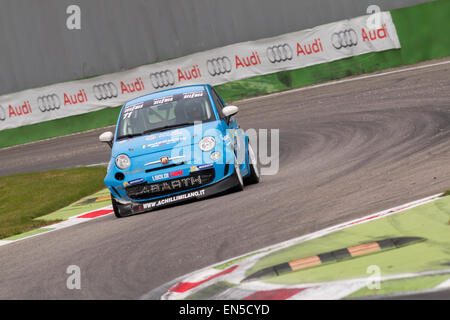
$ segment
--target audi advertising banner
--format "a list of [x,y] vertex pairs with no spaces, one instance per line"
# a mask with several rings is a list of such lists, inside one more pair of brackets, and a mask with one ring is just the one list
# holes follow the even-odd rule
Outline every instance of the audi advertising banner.
[[395,26],[388,11],[377,14],[376,25],[367,22],[374,20],[372,16],[364,16],[320,26],[310,29],[261,40],[235,44],[159,63],[139,67],[132,70],[95,77],[89,79],[62,83],[0,96],[0,130],[86,113],[105,108],[118,106],[133,98],[164,89],[193,84],[208,84],[215,85],[260,75],[286,70],[290,70],[350,57],[367,53],[401,48]]

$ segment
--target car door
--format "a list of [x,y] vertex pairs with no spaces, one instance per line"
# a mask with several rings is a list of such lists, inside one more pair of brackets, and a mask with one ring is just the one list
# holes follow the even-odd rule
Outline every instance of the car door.
[[227,123],[221,109],[225,108],[225,104],[214,88],[211,88],[211,93],[221,119],[224,123],[228,131],[230,131],[234,147],[235,154],[238,160],[241,165],[240,166],[241,171],[245,171],[245,133],[239,125],[237,121],[234,116],[230,117],[229,123]]

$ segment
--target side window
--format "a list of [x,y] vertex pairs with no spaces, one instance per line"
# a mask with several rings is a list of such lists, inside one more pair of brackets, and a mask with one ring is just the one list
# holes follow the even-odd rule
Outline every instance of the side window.
[[224,106],[221,99],[220,98],[214,88],[211,88],[211,92],[213,99],[218,111],[221,120],[222,118],[223,120],[224,116],[222,110]]

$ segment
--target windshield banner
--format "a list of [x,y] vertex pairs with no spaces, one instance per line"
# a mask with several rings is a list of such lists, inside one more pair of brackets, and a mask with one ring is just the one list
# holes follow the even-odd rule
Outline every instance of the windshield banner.
[[87,79],[56,84],[0,96],[0,130],[86,113],[109,107],[117,107],[134,98],[150,93],[171,88],[195,84],[207,84],[216,85],[255,76],[296,69],[368,53],[401,48],[396,29],[389,12],[380,12],[376,26],[368,22],[374,18],[369,15],[319,26],[311,29],[295,32],[261,40],[239,43],[162,62],[143,66],[130,70]]

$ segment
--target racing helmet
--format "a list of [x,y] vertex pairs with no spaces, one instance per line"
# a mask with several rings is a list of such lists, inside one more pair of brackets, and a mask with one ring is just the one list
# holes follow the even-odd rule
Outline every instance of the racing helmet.
[[204,119],[204,109],[201,103],[201,101],[197,100],[193,100],[189,101],[185,104],[184,109],[185,110],[187,119],[192,122],[199,121],[203,121]]

